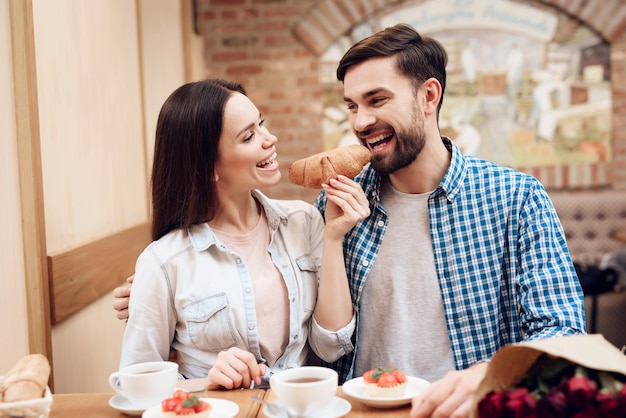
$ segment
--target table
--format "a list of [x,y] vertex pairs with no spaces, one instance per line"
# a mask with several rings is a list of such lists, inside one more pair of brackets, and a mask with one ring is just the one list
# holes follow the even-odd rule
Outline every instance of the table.
[[[50,418],[86,417],[93,418],[129,418],[129,416],[109,406],[108,401],[115,394],[111,393],[77,393],[73,394],[53,394],[53,403],[51,409]],[[209,391],[195,393],[199,397],[205,397],[225,399],[232,401],[238,404],[240,408],[238,418],[267,418],[262,411],[262,405],[252,400],[251,396],[255,395],[271,402],[276,399],[271,390],[257,389]],[[351,404],[352,408],[346,417],[355,418],[372,418],[376,417],[391,418],[405,418],[409,416],[410,404],[401,407],[389,409],[381,409],[368,407],[350,398],[344,393],[340,386],[337,391],[337,396],[348,400]]]
[[614,233],[613,238],[617,240],[622,242],[626,242],[626,231],[619,231]]

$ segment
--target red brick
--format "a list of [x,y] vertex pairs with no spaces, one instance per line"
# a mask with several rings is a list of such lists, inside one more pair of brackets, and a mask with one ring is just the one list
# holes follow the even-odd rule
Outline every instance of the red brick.
[[281,33],[284,37],[285,31],[289,30],[290,26],[288,22],[284,20],[267,20],[265,21],[254,24],[253,30],[255,31],[264,33],[277,32]]
[[255,9],[235,9],[231,10],[224,10],[221,15],[223,19],[249,19],[258,17],[259,11]]
[[211,54],[211,58],[214,62],[223,61],[229,62],[232,61],[239,61],[248,59],[248,54],[245,52],[238,52],[234,51],[232,52],[219,52]]
[[248,24],[243,22],[235,21],[231,21],[225,22],[220,19],[219,23],[215,23],[211,25],[210,30],[210,34],[216,35],[220,35],[224,34],[228,35],[236,33],[248,33]]
[[241,66],[232,66],[227,69],[227,74],[231,76],[235,76],[244,74],[248,75],[253,74],[257,74],[262,72],[262,67],[259,65],[243,65]]
[[211,0],[208,2],[211,7],[218,6],[238,6],[245,5],[246,0]]
[[288,2],[288,0],[252,0],[252,3],[255,4],[284,4]]
[[263,17],[288,17],[299,16],[302,12],[301,8],[295,7],[279,6],[281,7],[275,7],[267,8],[263,10]]
[[284,48],[282,49],[261,49],[252,51],[252,58],[256,60],[268,60],[266,61],[277,60],[289,59],[294,56],[289,49]]
[[210,21],[215,20],[217,16],[215,12],[216,11],[204,11],[206,12],[202,12],[199,18],[203,21]]
[[294,38],[290,37],[287,38],[283,35],[269,35],[263,37],[263,44],[267,46],[276,46],[284,48],[291,48],[297,44],[297,42]]
[[245,47],[257,45],[259,42],[258,38],[254,35],[243,35],[241,36],[233,36],[227,37],[222,39],[222,44],[227,47]]

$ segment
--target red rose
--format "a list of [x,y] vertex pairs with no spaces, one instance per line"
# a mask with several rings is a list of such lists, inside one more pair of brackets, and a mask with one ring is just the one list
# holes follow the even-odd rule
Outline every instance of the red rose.
[[594,412],[590,410],[591,411],[580,411],[575,413],[570,417],[573,418],[596,418],[598,417],[597,413]]
[[483,418],[621,418],[626,418],[626,382],[623,377],[613,373],[585,368],[565,360],[546,356],[534,364],[525,375],[521,377],[515,385],[499,392],[489,392],[478,404],[478,417]]
[[582,375],[576,375],[567,380],[567,389],[570,403],[579,408],[580,408],[586,405],[596,396],[597,390],[597,386],[595,382]]
[[619,418],[623,417],[623,416],[620,410],[620,406],[616,398],[617,394],[609,391],[600,390],[596,395],[597,409],[598,416],[605,418]]
[[504,416],[512,418],[518,418],[522,415],[524,408],[525,403],[524,398],[529,393],[528,389],[524,387],[519,388],[508,391],[504,399],[502,407],[502,412]]
[[528,393],[527,393],[524,399],[525,403],[524,417],[526,417],[530,418],[535,416],[536,406],[538,399],[530,392]]
[[528,416],[534,410],[537,400],[525,386],[508,391],[506,394],[502,405],[502,413],[504,417],[519,418]]
[[567,397],[564,392],[554,389],[538,400],[536,407],[537,415],[546,418],[561,418],[567,416],[568,410],[568,402]]
[[483,397],[480,401],[478,405],[478,416],[482,418],[489,418],[498,417],[500,414],[504,397],[504,392],[500,391],[500,392],[491,391]]

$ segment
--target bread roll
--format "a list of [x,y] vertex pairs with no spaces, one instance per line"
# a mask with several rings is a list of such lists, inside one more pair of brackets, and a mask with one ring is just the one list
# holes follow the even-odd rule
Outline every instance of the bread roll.
[[293,163],[289,169],[289,180],[296,185],[300,185],[306,188],[321,188],[322,183],[328,183],[332,178],[336,178],[340,174],[353,179],[370,160],[371,155],[368,149],[364,146],[355,144],[319,153],[299,160]]
[[43,397],[48,383],[51,369],[47,358],[41,354],[31,354],[20,359],[6,375],[0,386],[0,400],[4,402],[11,402],[34,399]]

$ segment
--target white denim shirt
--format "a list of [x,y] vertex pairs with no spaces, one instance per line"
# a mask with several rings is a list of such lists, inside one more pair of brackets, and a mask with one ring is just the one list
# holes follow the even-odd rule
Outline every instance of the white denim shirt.
[[[178,352],[179,373],[187,378],[206,377],[217,358],[218,353],[232,347],[238,347],[254,354],[259,363],[263,363],[258,339],[255,306],[251,275],[263,273],[249,271],[241,258],[222,244],[208,225],[204,223],[185,229],[174,230],[149,245],[138,258],[129,306],[129,317],[123,340],[120,368],[136,363],[168,359],[171,347]],[[286,284],[290,307],[289,330],[289,341],[285,351],[266,375],[264,380],[279,370],[303,365],[309,352],[309,345],[321,360],[331,362],[354,350],[351,340],[355,327],[355,317],[343,328],[335,332],[324,329],[315,321],[312,314],[316,303],[322,247],[324,221],[317,209],[306,202],[267,199],[259,190],[252,193],[264,208],[270,231],[269,251]]]

